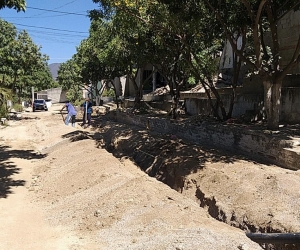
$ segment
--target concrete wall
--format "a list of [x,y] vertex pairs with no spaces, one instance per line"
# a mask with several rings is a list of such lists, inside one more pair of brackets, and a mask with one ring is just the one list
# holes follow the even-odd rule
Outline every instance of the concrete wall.
[[[293,124],[300,123],[300,87],[283,87],[282,90],[281,104],[280,117],[280,121],[286,123]],[[235,102],[232,116],[237,117],[248,113],[252,111],[253,114],[260,113],[263,109],[263,94],[238,94]],[[187,113],[191,115],[207,115],[212,113],[208,100],[204,97],[203,93],[187,93],[184,95],[185,99],[185,104]],[[230,101],[230,95],[222,93],[220,95],[224,103],[227,112],[229,107]]]
[[[258,85],[256,80],[253,84],[248,78],[242,87],[238,87],[236,90],[236,98],[232,115],[233,117],[237,117],[242,115],[249,111],[255,111],[260,112],[263,108],[263,91],[262,84]],[[191,115],[205,115],[212,114],[212,111],[206,93],[190,92],[185,92],[180,94],[181,98],[185,100],[185,105],[187,113]],[[232,93],[232,88],[228,87],[226,88],[222,88],[217,90],[223,102],[225,108],[228,113],[230,104],[230,100]],[[210,95],[213,97],[213,103],[217,102],[213,94]]]
[[127,97],[131,97],[135,96],[134,84],[126,75],[125,85],[124,92],[124,96]]
[[289,74],[285,76],[283,80],[282,87],[300,87],[300,74]]
[[[281,62],[282,66],[287,65],[287,64],[292,57],[292,56],[294,52],[299,38],[300,32],[300,11],[292,11],[286,15],[278,24],[278,33],[280,44],[280,49],[282,59]],[[300,74],[300,65],[298,62],[298,65],[292,69],[291,73],[296,74],[296,73]]]
[[286,122],[290,124],[300,123],[300,87],[288,87],[286,88],[282,88],[282,94],[281,103],[282,103],[281,107],[280,120]]
[[[232,115],[233,117],[237,117],[242,115],[249,111],[255,111],[259,112],[263,107],[263,95],[251,94],[246,94],[244,95],[238,95],[236,98]],[[209,103],[207,99],[201,98],[198,99],[195,94],[194,97],[192,97],[185,99],[185,104],[186,110],[189,115],[207,115],[212,114],[211,108]],[[226,95],[224,94],[220,96],[222,100],[226,110],[228,113],[230,102],[230,95]],[[216,100],[214,99],[214,104]]]
[[44,100],[49,99],[48,97],[47,90],[43,90],[45,91],[40,91],[36,93],[36,99],[46,99]]
[[66,93],[67,95],[67,91],[63,90],[60,88],[56,88],[54,89],[48,89],[47,91],[48,95],[48,99],[51,99],[52,101],[52,103],[65,102],[67,100]]
[[253,159],[259,160],[265,163],[273,163],[285,168],[296,170],[300,169],[300,153],[293,149],[293,142],[290,137],[284,135],[284,133],[272,134],[269,130],[257,129],[248,127],[216,123],[214,124],[203,121],[200,125],[196,125],[191,121],[184,122],[172,121],[162,118],[142,116],[115,111],[108,113],[108,118],[114,121],[138,126],[149,129],[149,130],[167,134],[173,134],[180,138],[199,145],[208,145],[223,149],[237,153],[239,152],[249,156]]
[[195,98],[192,97],[185,99],[185,106],[187,114],[192,115],[211,115],[212,113],[210,105],[208,101],[208,99],[202,98]]
[[67,100],[66,96],[66,92],[68,91],[65,91],[60,88],[52,88],[54,89],[50,89],[37,92],[37,99],[51,99],[52,101],[52,103],[58,103],[65,102]]
[[60,88],[53,88],[55,89],[51,89],[47,90],[48,95],[48,99],[51,99],[52,101],[52,103],[58,103],[65,102],[67,100],[66,96],[66,92],[68,91],[65,91]]

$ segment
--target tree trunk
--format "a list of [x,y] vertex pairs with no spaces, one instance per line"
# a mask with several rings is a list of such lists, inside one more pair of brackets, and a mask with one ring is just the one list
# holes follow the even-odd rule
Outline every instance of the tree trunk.
[[101,96],[97,95],[96,96],[96,106],[100,106],[101,104]]
[[240,77],[241,65],[241,61],[237,55],[238,54],[234,53],[234,73],[232,85],[232,92],[230,100],[229,111],[228,109],[227,119],[232,118],[232,115],[235,102],[236,96],[236,88],[238,83],[239,75]]
[[115,100],[117,107],[118,110],[119,108],[119,102],[117,92],[116,85],[115,87],[114,81],[111,81],[111,85],[112,84],[115,96]]
[[129,78],[132,82],[134,87],[135,93],[135,101],[133,109],[139,109],[141,106],[141,102],[143,95],[143,79],[142,75],[144,71],[144,67],[141,67],[133,77],[132,70],[132,68],[129,74]]
[[135,97],[135,102],[134,107],[135,109],[139,109],[141,106],[141,101],[142,97],[141,92],[141,87],[142,83],[141,81],[139,86],[138,86],[135,81],[135,79],[131,79],[134,81]]
[[232,86],[232,90],[230,98],[230,103],[228,112],[227,116],[227,120],[228,119],[232,118],[232,115],[235,102],[236,96],[236,86]]
[[[170,114],[172,119],[177,119],[177,111],[180,98],[180,84],[176,84],[176,90],[175,92],[173,86],[172,89],[171,93],[172,97],[172,104],[171,109],[169,113]],[[170,89],[171,91],[171,88]]]
[[264,99],[264,103],[265,109],[267,116],[267,123],[268,129],[273,130],[277,130],[279,127],[280,104],[281,100],[281,92],[282,80],[275,80],[277,81],[273,82],[270,80],[266,80],[262,83],[264,83],[264,92],[265,90]]
[[[217,100],[216,106],[217,104],[217,111],[219,107],[222,115],[222,120],[227,120],[227,114],[225,109],[224,104],[221,97],[218,92],[216,88],[215,88],[213,84],[210,84],[209,87],[212,92],[216,98]],[[217,118],[221,117],[219,116],[219,114]]]

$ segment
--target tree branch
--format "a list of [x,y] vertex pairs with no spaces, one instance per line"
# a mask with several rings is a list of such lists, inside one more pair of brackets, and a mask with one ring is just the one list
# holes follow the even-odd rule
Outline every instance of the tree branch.
[[242,4],[243,3],[247,10],[252,22],[254,22],[255,18],[254,14],[252,12],[251,6],[249,2],[245,0],[241,0]]
[[[263,9],[265,4],[268,0],[262,0],[260,3],[259,7],[256,14],[253,25],[253,32],[254,44],[256,59],[256,64],[257,68],[261,68],[262,61],[262,57],[260,51],[261,44],[259,32],[259,26],[261,15]],[[248,11],[249,16],[255,16],[253,15],[252,14],[252,10],[250,5],[248,1],[244,0],[241,0],[243,4],[244,4]]]
[[266,10],[267,10],[267,14],[270,25],[271,33],[273,44],[273,54],[272,52],[274,59],[273,66],[274,66],[272,70],[274,70],[277,74],[280,69],[279,60],[279,42],[277,28],[276,22],[274,18],[274,13],[270,4],[268,4]]
[[289,63],[284,68],[280,74],[281,77],[282,75],[282,77],[286,75],[297,63],[298,61],[299,63],[300,57],[300,33],[299,35],[298,42],[293,55]]
[[288,13],[299,5],[300,5],[300,2],[297,3],[297,2],[292,6],[286,10],[284,12],[283,10],[290,0],[288,0],[278,9],[278,13],[275,14],[277,14],[281,12],[283,12],[282,14],[277,17],[276,22],[276,23],[284,17]]
[[[227,40],[229,41],[233,50],[241,59],[243,61],[249,65],[259,70],[259,66],[258,68],[257,65],[253,63],[247,58],[243,55],[243,51],[237,49],[237,45],[234,42],[233,37],[232,39],[232,34],[227,27],[224,20],[211,4],[209,0],[205,0],[206,3],[209,7],[215,14],[220,23],[223,28],[224,29]],[[248,14],[251,15],[251,13]]]

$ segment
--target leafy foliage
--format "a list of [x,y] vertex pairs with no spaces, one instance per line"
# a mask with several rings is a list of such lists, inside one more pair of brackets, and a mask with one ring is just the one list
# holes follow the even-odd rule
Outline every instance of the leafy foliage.
[[0,0],[0,9],[5,8],[12,8],[18,11],[25,11],[26,8],[26,4],[25,0]]
[[81,72],[79,67],[74,59],[71,59],[61,64],[59,69],[58,72],[58,76],[57,78],[60,85],[64,90],[68,90],[67,92],[67,96],[68,100],[74,104],[77,103],[77,104],[82,101],[82,88],[83,88]]
[[11,24],[1,19],[0,20],[0,86],[2,86],[0,94],[6,89],[11,91],[14,94],[18,94],[19,102],[21,98],[27,98],[31,96],[31,86],[38,90],[50,88],[54,85],[47,63],[49,56],[43,55],[40,51],[41,48],[34,44],[34,43],[26,31],[21,31],[18,33],[15,27]]
[[[281,90],[282,80],[298,62],[300,58],[300,36],[294,47],[294,52],[286,65],[281,64],[281,51],[278,33],[278,23],[288,12],[300,9],[300,4],[299,0],[288,0],[284,1],[276,0],[252,0],[230,1],[204,0],[207,7],[212,11],[223,28],[225,34],[235,52],[243,62],[247,63],[252,69],[254,73],[259,75],[264,83],[265,93],[265,108],[267,114],[268,126],[271,129],[277,129],[279,125],[279,114]],[[231,35],[233,29],[239,29],[243,37],[244,45],[240,50]],[[270,41],[267,45],[266,40]],[[245,45],[247,39],[247,48]],[[238,13],[233,13],[233,10]]]
[[0,117],[6,117],[7,113],[8,109],[7,111],[6,101],[10,96],[11,98],[11,91],[9,89],[2,87],[0,87]]
[[[89,37],[81,43],[74,58],[80,69],[80,74],[84,82],[95,86],[100,80],[111,81],[117,76],[126,75],[133,83],[136,93],[135,99],[137,103],[141,97],[144,82],[136,82],[138,69],[142,71],[147,63],[153,64],[153,74],[158,71],[166,80],[170,87],[174,110],[179,99],[180,89],[185,88],[191,83],[201,83],[206,92],[215,116],[223,120],[230,118],[234,102],[235,88],[239,70],[242,62],[247,63],[254,72],[262,76],[263,80],[278,84],[291,69],[299,59],[300,47],[300,41],[290,62],[285,68],[280,63],[280,53],[277,28],[279,20],[286,15],[289,11],[298,9],[300,4],[299,0],[206,0],[198,1],[178,0],[174,1],[168,0],[93,0],[93,2],[101,4],[101,9],[90,11],[90,16],[92,20]],[[232,86],[232,100],[230,109],[227,113],[221,98],[215,86],[215,81],[217,74],[217,59],[227,39],[235,52],[234,79]],[[237,40],[239,36],[243,37],[243,44],[238,49]],[[217,106],[212,102],[213,98],[217,100]],[[272,43],[267,45],[266,41],[271,39]]]
[[112,90],[114,89],[105,89],[103,92],[102,96],[107,97],[114,97],[115,95],[114,91]]

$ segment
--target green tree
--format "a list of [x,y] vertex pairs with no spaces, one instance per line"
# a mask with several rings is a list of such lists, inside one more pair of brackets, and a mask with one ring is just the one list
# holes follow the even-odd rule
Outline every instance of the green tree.
[[[110,83],[113,87],[116,99],[118,106],[118,99],[116,93],[116,89],[114,85],[114,78],[120,76],[124,73],[123,68],[122,46],[121,45],[122,43],[118,35],[115,34],[113,30],[112,22],[105,21],[99,20],[93,20],[91,24],[89,37],[85,45],[78,49],[78,60],[80,57],[80,62],[82,70],[83,75],[85,76],[89,75],[89,82],[92,83],[92,89],[96,96],[96,102],[99,103],[99,98],[102,94],[105,88]],[[87,74],[88,71],[91,74]]]
[[0,9],[7,8],[12,8],[18,11],[18,12],[21,11],[25,11],[26,9],[26,1],[24,0],[0,0]]
[[17,36],[11,47],[11,53],[9,58],[10,64],[12,71],[12,75],[13,79],[11,87],[12,90],[19,93],[20,98],[24,93],[28,95],[28,94],[33,86],[38,90],[44,89],[51,88],[54,83],[47,65],[48,56],[44,55],[40,52],[41,47],[34,44],[34,43],[26,31],[21,31]]
[[[203,7],[203,4],[195,1],[186,1],[180,6],[177,1],[160,1],[167,5],[159,10],[165,11],[154,12],[153,21],[154,32],[162,48],[159,55],[162,55],[161,60],[161,67],[174,71],[167,77],[171,82],[170,87],[172,96],[176,98],[179,94],[182,87],[188,85],[187,79],[193,78],[197,83],[200,82],[205,90],[210,102],[210,104],[215,116],[221,119],[227,119],[230,114],[226,114],[225,108],[218,92],[215,87],[214,82],[217,72],[215,56],[220,48],[221,41],[220,30],[213,19],[206,18],[208,15]],[[214,105],[212,95],[215,96],[218,105]],[[176,93],[172,95],[172,86],[175,87]],[[219,108],[221,111],[222,118],[219,115]],[[175,101],[172,106],[175,106]]]
[[15,27],[11,24],[1,19],[0,20],[0,56],[1,60],[0,61],[0,65],[1,85],[5,87],[5,81],[6,81],[5,77],[11,72],[10,63],[10,57],[11,47],[12,47],[16,37],[17,33],[17,31]]
[[[9,53],[8,53],[10,45],[13,41],[16,34],[16,29],[13,25],[6,22],[0,18],[0,62],[0,74],[1,78],[0,83],[0,115],[5,116],[7,111],[6,106],[6,100],[11,96],[11,92],[5,85],[5,77],[9,71],[9,67],[7,67],[6,60]],[[25,0],[0,0],[0,9],[6,8],[12,8],[18,11],[25,11],[26,7],[26,3]]]
[[[217,100],[217,106],[213,111],[218,115],[217,108],[221,108],[222,120],[230,117],[233,108],[235,89],[235,84],[242,61],[252,67],[254,73],[261,77],[265,88],[265,108],[268,119],[268,127],[273,130],[279,127],[279,112],[282,80],[298,62],[300,51],[300,41],[294,45],[295,50],[288,64],[284,65],[280,62],[280,47],[278,35],[278,23],[288,12],[299,8],[299,0],[288,0],[284,1],[276,0],[238,0],[234,1],[224,0],[210,0],[196,1],[178,0],[174,1],[160,0],[160,2],[143,0],[139,1],[127,0],[93,0],[101,3],[103,7],[99,12],[106,18],[114,16],[126,34],[131,34],[132,27],[137,27],[136,23],[157,35],[167,48],[174,53],[174,60],[176,53],[168,43],[168,39],[181,43],[181,54],[178,58],[184,57],[190,66],[189,72],[196,78],[200,80],[210,100],[213,94]],[[218,44],[222,39],[222,32],[231,44],[236,54],[235,75],[233,85],[232,103],[227,115],[222,101],[213,83],[216,72],[211,61],[215,59],[208,54],[214,55],[218,48]],[[236,30],[243,38],[243,44],[241,48],[237,47],[236,38],[233,34]],[[267,38],[271,39],[271,45],[266,43]],[[200,40],[195,36],[199,34]],[[185,66],[185,71],[189,68]]]
[[[130,22],[120,21],[124,16],[120,15],[116,15],[109,21],[95,18],[91,25],[89,38],[85,41],[83,41],[77,51],[76,59],[81,68],[81,74],[86,83],[90,83],[98,96],[103,89],[103,87],[106,83],[110,83],[113,87],[116,94],[116,89],[113,81],[115,77],[119,77],[126,74],[128,78],[132,82],[136,92],[136,105],[139,105],[142,95],[142,84],[139,84],[136,80],[137,78],[138,68],[143,68],[147,61],[146,45],[142,42],[138,43],[138,36],[141,41],[141,36],[142,30],[138,28],[136,23]],[[98,89],[100,79],[104,81],[104,85]]]
[[0,19],[0,27],[1,31],[0,38],[0,81],[2,89],[5,87],[10,89],[14,94],[18,93],[20,102],[22,97],[27,98],[31,96],[31,87],[35,87],[36,90],[51,88],[54,84],[47,62],[49,57],[40,52],[41,47],[34,44],[34,43],[26,31],[17,32],[15,26]]
[[7,64],[7,56],[9,53],[9,49],[11,45],[14,40],[17,33],[16,28],[11,24],[1,19],[0,20],[0,59],[1,57],[0,64],[0,115],[1,117],[6,116],[7,111],[6,102],[9,97],[11,97],[11,92],[6,83],[6,79],[10,69]]
[[[102,65],[98,58],[97,53],[97,46],[92,39],[89,38],[83,41],[82,41],[80,45],[77,49],[77,53],[75,57],[74,58],[76,62],[76,63],[80,68],[80,74],[82,78],[84,85],[87,89],[89,93],[93,100],[94,98],[94,94],[98,95],[99,91],[98,84],[102,77],[101,77],[103,70],[104,65]],[[101,37],[99,37],[99,40],[101,40]]]
[[[133,85],[135,90],[135,107],[139,107],[143,92],[143,86],[153,76],[151,75],[143,81],[141,76],[138,78],[138,73],[142,74],[146,65],[151,64],[156,67],[152,73],[152,74],[160,68],[162,72],[161,62],[160,58],[164,58],[167,52],[174,52],[171,50],[164,50],[161,46],[162,43],[155,37],[157,36],[156,31],[158,31],[162,34],[166,29],[160,25],[159,27],[151,21],[146,21],[153,18],[150,14],[158,13],[162,11],[155,1],[150,2],[146,1],[100,1],[104,6],[104,11],[99,14],[107,18],[113,9],[113,16],[110,16],[112,25],[112,33],[114,33],[114,46],[118,42],[117,49],[118,53],[114,53],[117,57],[119,68],[125,74]],[[177,50],[174,55],[167,57],[173,61],[169,62],[167,66],[178,65],[177,59]],[[177,83],[176,78],[170,76],[169,79],[176,84]],[[180,72],[176,66],[172,72],[175,73]],[[167,17],[160,16],[162,22]],[[169,35],[166,31],[162,37]],[[167,70],[165,74],[169,73],[171,71]],[[169,84],[173,87],[173,82]],[[179,96],[174,94],[173,97]],[[175,92],[171,91],[172,95]]]
[[11,96],[11,92],[8,88],[2,87],[0,85],[0,117],[5,117],[7,114],[7,107],[6,102]]
[[73,58],[61,64],[59,69],[58,72],[58,76],[57,78],[60,85],[64,90],[68,90],[67,93],[67,97],[69,101],[75,104],[79,103],[82,99],[83,98],[82,94],[82,90],[84,87],[81,74],[80,69],[76,62],[74,58]]
[[234,60],[235,72],[236,73],[231,84],[231,99],[229,109],[226,110],[221,96],[215,86],[218,72],[217,63],[217,58],[221,51],[224,40],[223,31],[220,24],[217,22],[215,17],[211,15],[211,11],[206,8],[202,1],[180,1],[159,0],[160,4],[165,4],[168,11],[161,17],[157,19],[158,14],[153,20],[158,21],[160,25],[164,25],[162,29],[166,34],[162,40],[166,49],[172,49],[174,44],[178,43],[178,53],[181,52],[181,56],[185,62],[180,64],[184,66],[185,75],[192,79],[197,83],[201,83],[210,103],[214,116],[221,120],[225,120],[231,117],[235,99],[236,88],[241,64],[241,60]]
[[[116,61],[117,63],[115,69],[127,77],[132,84],[135,90],[135,105],[138,107],[142,98],[143,83],[141,79],[137,79],[137,75],[142,72],[147,63],[151,63],[150,55],[156,52],[152,50],[152,35],[147,25],[136,17],[136,13],[138,13],[138,9],[142,10],[142,9],[138,2],[122,1],[95,1],[97,2],[101,2],[103,8],[97,12],[92,13],[92,17],[95,19],[99,19],[99,15],[101,17],[109,18],[110,22],[109,30],[111,34],[111,42],[106,51],[108,54],[113,55],[113,60],[111,62]],[[111,67],[111,71],[113,72],[113,67]],[[109,14],[113,13],[113,15]]]
[[[181,88],[187,85],[187,79],[191,76],[200,81],[203,85],[209,98],[210,102],[216,116],[219,116],[218,109],[219,107],[224,120],[228,117],[221,99],[214,86],[213,82],[216,72],[216,62],[212,55],[218,49],[216,45],[220,39],[220,28],[211,28],[216,26],[213,18],[209,19],[202,16],[209,16],[204,11],[203,4],[193,1],[183,1],[181,5],[177,5],[179,1],[172,2],[164,1],[166,4],[160,3],[156,1],[140,1],[122,0],[116,1],[102,0],[101,2],[104,7],[100,13],[102,16],[107,17],[113,12],[112,20],[116,20],[116,28],[119,34],[122,34],[122,41],[126,41],[130,52],[130,56],[135,60],[127,60],[127,62],[138,64],[140,68],[147,63],[152,63],[164,76],[170,87],[173,103],[171,112],[173,117],[175,116]],[[216,107],[212,100],[211,93],[213,93],[218,101]],[[136,87],[137,94],[140,93],[142,85]],[[213,34],[217,32],[218,36],[206,35],[206,33]],[[136,80],[136,74],[131,78]],[[200,9],[203,13],[199,14]],[[133,56],[135,51],[136,57]],[[128,73],[129,76],[133,74]]]
[[[278,0],[246,0],[232,1],[202,0],[214,14],[222,26],[226,36],[236,54],[246,63],[252,67],[254,73],[261,77],[265,90],[265,99],[264,104],[267,115],[268,129],[277,129],[279,125],[279,115],[282,83],[283,79],[299,61],[300,57],[300,35],[297,42],[294,46],[294,52],[286,66],[282,64],[280,55],[281,48],[278,35],[278,23],[288,12],[299,9],[300,5],[299,0],[288,0],[284,1]],[[232,36],[232,32],[233,28],[241,28],[244,42],[247,38],[247,50],[238,49],[236,44]],[[266,43],[267,37],[272,42]]]

